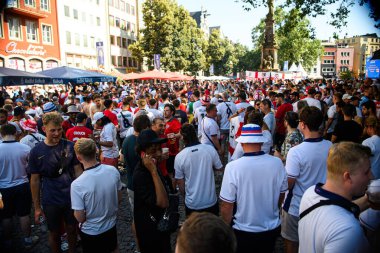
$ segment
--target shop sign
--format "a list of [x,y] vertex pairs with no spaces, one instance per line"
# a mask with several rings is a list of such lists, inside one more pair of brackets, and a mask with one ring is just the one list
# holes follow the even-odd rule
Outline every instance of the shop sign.
[[20,48],[16,47],[18,46],[17,42],[10,42],[6,45],[5,50],[6,52],[10,54],[22,54],[40,56],[45,56],[46,52],[46,51],[43,46],[29,44],[27,48],[25,49]]

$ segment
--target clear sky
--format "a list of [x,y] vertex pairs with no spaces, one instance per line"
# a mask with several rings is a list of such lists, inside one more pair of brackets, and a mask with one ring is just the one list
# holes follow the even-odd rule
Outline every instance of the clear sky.
[[[207,20],[209,26],[221,26],[222,32],[234,42],[239,42],[252,48],[251,35],[251,31],[259,22],[261,18],[264,18],[268,11],[266,8],[262,7],[247,12],[242,7],[243,5],[241,1],[233,0],[177,0],[178,4],[182,5],[191,12],[200,10],[202,5],[210,15]],[[311,24],[316,30],[316,35],[318,39],[324,40],[332,38],[334,32],[338,33],[339,37],[343,37],[347,34],[348,37],[356,35],[362,35],[368,33],[377,33],[380,37],[380,30],[374,27],[374,21],[368,17],[369,10],[356,4],[351,10],[347,25],[340,33],[337,29],[327,24],[330,17],[329,14],[315,18],[310,18]]]

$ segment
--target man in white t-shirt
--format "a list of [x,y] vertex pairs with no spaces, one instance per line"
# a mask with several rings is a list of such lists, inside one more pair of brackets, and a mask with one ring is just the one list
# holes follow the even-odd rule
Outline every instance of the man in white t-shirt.
[[[299,211],[300,215],[299,227],[298,231],[299,235],[299,252],[317,253],[330,252],[369,252],[368,242],[357,218],[361,209],[365,207],[367,201],[365,196],[360,199],[355,201],[359,206],[353,203],[352,199],[357,196],[362,196],[365,192],[372,176],[371,172],[369,159],[371,152],[369,148],[362,145],[351,142],[342,142],[334,145],[330,150],[327,160],[327,179],[325,184],[320,183],[307,189],[302,198]],[[323,204],[323,201],[331,201],[328,203]]]
[[99,164],[96,159],[96,145],[94,141],[90,139],[82,138],[77,141],[74,147],[78,160],[83,164],[84,172],[75,180],[71,183],[71,204],[74,211],[74,215],[80,224],[83,253],[99,252],[118,252],[117,234],[116,225],[118,206],[121,200],[121,184],[119,172],[112,166]]
[[209,97],[203,97],[201,101],[201,105],[193,110],[194,112],[194,121],[198,127],[197,128],[198,137],[201,137],[202,133],[201,128],[201,124],[200,124],[205,117],[207,113],[206,110],[207,105],[211,102],[210,101]]
[[[2,108],[0,108],[0,130],[2,126],[9,124],[14,125],[16,128],[16,133],[17,137],[21,135],[22,133],[22,131],[20,127],[17,123],[13,122],[7,120],[8,115],[8,111]],[[0,144],[2,141],[2,137],[0,133]]]
[[264,121],[268,127],[271,133],[273,137],[275,132],[276,121],[275,116],[271,109],[272,104],[270,100],[268,99],[264,99],[260,104],[260,108],[261,112],[265,114],[264,118]]
[[317,108],[313,106],[306,107],[300,112],[299,119],[299,129],[305,137],[304,142],[291,148],[288,153],[285,167],[288,177],[289,193],[288,193],[283,206],[283,211],[281,232],[282,236],[285,239],[286,253],[298,252],[298,231],[299,209],[299,205],[303,194],[309,187],[318,183],[324,183],[326,179],[326,162],[328,151],[332,144],[330,141],[325,140],[320,136],[319,127],[323,120],[323,113]]
[[342,96],[341,93],[335,93],[333,96],[333,105],[328,109],[327,114],[328,118],[325,129],[324,133],[324,137],[325,135],[326,139],[331,140],[332,135],[334,131],[336,125],[338,121],[338,114],[336,110],[336,103],[337,103],[342,100]]
[[133,123],[133,113],[129,110],[128,110],[130,107],[129,102],[127,99],[123,99],[122,111],[117,115],[119,129],[120,137],[121,141],[119,142],[122,144],[124,139],[126,138],[128,129],[132,127]]
[[12,229],[14,222],[13,217],[17,215],[20,223],[24,238],[23,237],[23,242],[26,249],[30,248],[37,242],[38,238],[37,236],[31,236],[30,220],[31,204],[32,200],[29,181],[27,175],[26,169],[31,148],[16,141],[16,128],[13,124],[2,125],[0,131],[4,141],[0,145],[0,191],[4,205],[0,210],[0,218],[2,221],[2,225],[4,244],[3,252],[12,252],[12,246],[15,247],[12,243]]
[[220,130],[218,125],[215,119],[216,119],[217,115],[217,109],[215,104],[209,104],[206,108],[206,115],[200,123],[201,138],[200,142],[203,144],[206,144],[214,147],[218,152],[221,156],[223,153],[223,148],[220,144]]
[[154,99],[150,99],[149,102],[149,108],[146,110],[154,115],[154,118],[163,118],[163,114],[162,111],[160,111],[156,109],[157,103],[158,102]]
[[232,115],[236,113],[237,109],[234,103],[228,101],[229,96],[227,92],[221,94],[223,101],[217,105],[218,116],[220,123],[220,130],[222,134],[227,134],[227,138],[230,128],[230,124],[229,119]]
[[[260,126],[253,124],[248,124],[243,126],[241,134],[237,141],[242,144],[244,152],[244,156],[237,160],[228,163],[225,169],[220,195],[221,205],[221,217],[229,225],[233,219],[233,227],[237,240],[238,252],[252,252],[253,248],[256,252],[273,252],[276,239],[279,235],[281,222],[280,218],[279,211],[287,186],[287,182],[286,173],[282,161],[278,158],[265,154],[261,149],[262,143],[266,141],[262,134]],[[236,205],[236,211],[233,215],[234,209],[234,205]]]
[[377,130],[379,126],[378,120],[374,117],[372,116],[367,118],[366,117],[365,123],[366,129],[365,127],[366,132],[369,136],[369,138],[365,139],[362,144],[369,147],[371,149],[372,155],[370,159],[371,161],[371,168],[374,179],[380,179],[380,138]]
[[310,106],[314,106],[318,108],[320,111],[321,109],[321,102],[318,100],[314,98],[314,97],[316,93],[316,92],[315,88],[310,88],[308,91],[308,96],[302,100],[305,100],[308,104]]
[[215,149],[209,145],[199,143],[194,125],[189,124],[184,124],[181,129],[181,133],[186,147],[176,156],[174,165],[175,171],[175,177],[181,193],[185,198],[185,210],[187,216],[194,212],[210,212],[216,215],[219,215],[219,206],[215,190],[215,182],[213,169],[221,170],[223,166]]
[[102,152],[101,163],[113,166],[118,169],[118,161],[119,153],[117,141],[117,131],[115,125],[111,122],[109,118],[102,113],[104,112],[98,112],[94,114],[92,124],[94,125],[96,124],[103,128],[102,129],[100,135],[97,139],[97,142],[100,147]]
[[[246,109],[247,107],[251,106],[247,100],[246,100],[247,98],[246,93],[243,91],[241,91],[238,96],[238,100],[239,99],[237,103],[236,102],[236,106],[237,110],[240,110],[242,108]],[[244,117],[244,111],[240,113],[239,116]]]

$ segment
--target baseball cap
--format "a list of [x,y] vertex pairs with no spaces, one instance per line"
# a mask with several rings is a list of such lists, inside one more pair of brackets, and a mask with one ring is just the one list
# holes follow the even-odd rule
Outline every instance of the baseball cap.
[[349,99],[353,98],[352,97],[352,96],[348,94],[344,94],[342,97],[342,100]]
[[45,113],[52,112],[57,110],[57,108],[54,103],[50,102],[48,102],[44,104],[43,107],[43,112]]
[[104,117],[104,113],[102,112],[96,112],[93,117],[92,123],[93,125],[96,124],[97,121]]
[[146,130],[141,131],[137,139],[137,143],[143,147],[144,147],[150,144],[161,144],[167,142],[167,138],[159,138],[157,134],[153,130],[149,129],[144,129]]

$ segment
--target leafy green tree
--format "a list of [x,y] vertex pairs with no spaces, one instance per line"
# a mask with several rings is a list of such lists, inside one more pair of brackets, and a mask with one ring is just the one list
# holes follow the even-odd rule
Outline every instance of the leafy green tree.
[[[299,11],[293,8],[290,12],[286,12],[278,6],[275,10],[275,18],[276,38],[277,44],[279,48],[278,53],[278,61],[281,67],[285,61],[300,63],[307,69],[309,69],[316,63],[317,59],[322,53],[322,47],[320,41],[315,39],[314,30],[310,25],[310,22],[305,17],[300,19]],[[252,31],[252,38],[256,49],[260,48],[264,40],[265,21],[263,18],[258,26],[254,27]]]
[[[254,50],[249,50],[248,47],[238,44],[240,45],[235,45],[238,62],[234,65],[233,72],[235,74],[243,71],[250,70],[254,70],[259,69],[260,66],[261,52],[260,48],[252,49]],[[242,51],[241,46],[244,47]]]
[[354,73],[352,71],[348,70],[344,71],[341,71],[339,74],[340,79],[345,80],[352,80],[350,79],[354,78]]
[[153,54],[161,54],[161,65],[163,69],[173,71],[188,70],[193,73],[205,67],[205,57],[204,53],[207,45],[202,31],[197,27],[196,23],[187,10],[180,6],[173,0],[148,0],[144,2],[142,11],[145,28],[141,30],[141,39],[137,42],[129,46],[129,49],[137,60],[141,62],[144,58],[152,69],[153,61]]
[[208,70],[211,65],[217,63],[215,62],[221,61],[225,53],[225,49],[223,46],[223,41],[219,30],[215,29],[211,33],[209,37],[207,50],[206,51],[206,71]]
[[205,53],[208,45],[204,34],[200,29],[196,27],[192,27],[190,30],[191,37],[190,42],[190,51],[188,59],[189,63],[186,69],[184,69],[194,75],[198,72],[198,71],[206,69],[206,57]]
[[[347,25],[347,19],[353,6],[358,3],[361,6],[366,5],[366,7],[370,9],[369,15],[376,22],[375,26],[380,29],[380,9],[378,0],[283,0],[280,5],[281,9],[288,8],[299,10],[298,14],[299,18],[303,18],[311,16],[315,17],[319,15],[324,15],[330,13],[331,18],[329,23],[339,29]],[[248,11],[254,8],[262,6],[268,6],[268,0],[241,0],[243,3],[243,8]],[[327,12],[331,10],[331,6],[335,4],[339,2],[338,8],[331,12]]]

